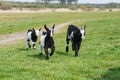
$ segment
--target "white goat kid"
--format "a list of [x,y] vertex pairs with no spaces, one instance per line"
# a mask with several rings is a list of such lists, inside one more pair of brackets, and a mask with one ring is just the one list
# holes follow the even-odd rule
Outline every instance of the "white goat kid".
[[36,47],[36,45],[37,39],[40,33],[41,27],[39,30],[35,30],[33,27],[31,30],[30,28],[27,32],[26,37],[26,49],[31,48],[30,41],[32,43],[33,47],[34,50]]

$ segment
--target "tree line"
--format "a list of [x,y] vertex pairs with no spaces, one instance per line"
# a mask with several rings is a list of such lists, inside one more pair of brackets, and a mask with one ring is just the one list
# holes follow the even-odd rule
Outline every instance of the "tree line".
[[77,4],[78,0],[36,0],[36,4],[37,3],[50,4],[50,1],[52,3],[53,2],[59,4]]
[[80,8],[84,10],[88,10],[87,11],[94,9],[93,8],[105,9],[114,8],[120,8],[120,3],[115,3],[101,4],[78,4],[77,1],[79,0],[58,0],[59,3],[53,3],[55,4],[49,2],[54,1],[52,0],[36,0],[36,2],[12,2],[4,1],[0,1],[0,9],[7,10],[7,9],[18,8],[21,10],[24,8],[28,8],[38,10],[36,9],[45,8],[67,8],[75,10],[76,9]]

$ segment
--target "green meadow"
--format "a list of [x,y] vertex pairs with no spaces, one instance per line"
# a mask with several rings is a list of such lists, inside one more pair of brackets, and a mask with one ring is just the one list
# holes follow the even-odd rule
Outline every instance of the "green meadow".
[[63,27],[60,31],[60,33],[56,33],[54,34],[55,46],[56,47],[54,55],[50,57],[49,61],[45,59],[45,54],[43,49],[43,56],[39,56],[39,46],[37,41],[37,49],[35,50],[31,49],[27,50],[25,49],[26,47],[25,39],[16,41],[11,43],[12,44],[0,45],[0,80],[120,80],[120,12],[83,12],[79,13],[75,12],[63,12],[59,13],[55,12],[51,13],[9,13],[4,14],[0,13],[0,35],[3,35],[18,32],[26,32],[27,30],[28,29],[33,27],[37,29],[39,28],[43,28],[43,25],[46,24],[50,27],[54,24],[56,24],[56,25],[68,22],[73,22],[72,24],[77,25],[75,26],[81,27],[86,24],[87,25],[86,32],[86,36],[81,45],[81,50],[79,51],[79,55],[78,57],[74,57],[74,53],[71,49],[71,44],[69,45],[70,49],[70,50],[67,54],[65,51],[65,47],[66,45],[65,41],[67,25]]

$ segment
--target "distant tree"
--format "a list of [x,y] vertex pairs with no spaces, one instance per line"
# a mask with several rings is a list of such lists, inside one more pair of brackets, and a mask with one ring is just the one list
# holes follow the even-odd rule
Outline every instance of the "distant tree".
[[12,9],[12,4],[10,2],[2,1],[0,3],[0,9],[6,10],[11,9]]
[[105,10],[106,9],[105,6],[100,6],[99,9],[101,10]]
[[23,3],[20,3],[19,6],[20,11],[24,10],[23,9]]
[[44,1],[41,2],[41,0],[36,0],[36,3],[41,3]]
[[87,4],[83,5],[80,5],[81,10],[86,11],[90,11],[94,9],[94,6]]
[[51,0],[36,0],[36,4],[37,3],[49,4],[50,1],[53,1]]
[[81,5],[80,7],[83,11],[87,11],[88,7],[85,5]]
[[77,4],[78,0],[57,0],[61,3],[59,4],[73,4],[71,3]]
[[117,6],[117,3],[109,3],[109,8],[117,8],[118,4]]
[[59,4],[65,4],[66,2],[66,0],[57,0],[61,3]]
[[40,3],[49,4],[50,1],[57,1],[55,2],[59,1],[60,4],[73,4],[71,3],[77,4],[78,0],[36,0],[36,3]]
[[78,0],[68,0],[68,4],[73,4],[71,3],[77,4]]

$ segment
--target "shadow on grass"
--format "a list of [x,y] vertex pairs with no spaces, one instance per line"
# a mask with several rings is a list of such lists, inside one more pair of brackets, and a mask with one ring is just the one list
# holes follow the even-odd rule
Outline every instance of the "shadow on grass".
[[67,56],[69,54],[64,51],[56,51],[55,50],[56,54],[63,55]]
[[15,48],[19,51],[27,51],[27,49],[25,48]]
[[36,54],[30,54],[32,55],[29,54],[26,56],[36,58],[43,60],[45,60],[45,56],[44,55]]
[[120,67],[116,67],[118,68],[111,68],[104,74],[99,78],[93,79],[96,80],[120,80]]
[[35,50],[37,49],[30,48],[28,49],[24,48],[16,48],[16,50],[21,51],[26,51]]

